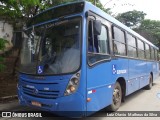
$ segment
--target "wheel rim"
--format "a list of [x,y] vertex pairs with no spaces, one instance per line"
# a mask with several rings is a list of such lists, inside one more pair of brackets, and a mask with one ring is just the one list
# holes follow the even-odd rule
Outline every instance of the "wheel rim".
[[116,106],[120,104],[121,102],[121,91],[117,88],[115,88],[113,94],[113,104]]

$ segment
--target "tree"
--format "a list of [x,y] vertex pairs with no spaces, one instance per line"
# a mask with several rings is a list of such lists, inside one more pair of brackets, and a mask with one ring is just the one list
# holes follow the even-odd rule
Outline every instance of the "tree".
[[[18,28],[21,29],[24,24],[34,16],[41,12],[42,11],[50,7],[55,6],[60,4],[70,2],[75,1],[77,0],[0,0],[0,16],[2,16],[4,20],[9,21],[11,21],[15,28],[15,29],[19,29],[17,28],[17,23],[18,23],[20,27]],[[110,9],[105,9],[101,3],[97,0],[96,5],[98,7],[106,12],[110,13]],[[87,0],[90,1],[92,3],[94,3],[94,0]]]
[[[5,45],[7,42],[8,41],[2,38],[0,38],[0,51],[3,51],[5,49]],[[4,60],[4,59],[1,55],[0,58],[0,71],[4,70],[5,69],[5,65],[3,64]]]
[[2,16],[2,18],[6,21],[10,21],[14,26],[16,30],[16,24],[19,23],[20,25],[20,29],[21,29],[24,23],[25,22],[29,19],[28,18],[32,17],[32,16],[37,14],[38,13],[38,9],[40,5],[40,1],[38,0],[0,0],[0,16]]
[[133,11],[129,11],[124,13],[121,13],[116,16],[116,20],[117,19],[121,22],[127,26],[132,28],[135,27],[136,27],[143,21],[146,14],[142,11],[138,11],[134,10]]
[[106,8],[108,9],[104,8],[104,7],[99,0],[91,0],[86,0],[92,3],[93,4],[95,4],[95,1],[96,1],[96,6],[98,7],[105,12],[111,15],[112,13],[110,8]]
[[160,47],[160,21],[145,19],[147,20],[144,20],[142,21],[140,26],[139,27],[134,30],[139,33],[147,39],[149,40],[156,45]]

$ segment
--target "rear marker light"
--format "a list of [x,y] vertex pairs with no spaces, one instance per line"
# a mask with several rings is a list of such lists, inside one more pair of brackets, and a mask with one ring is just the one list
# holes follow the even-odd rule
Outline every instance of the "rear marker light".
[[92,90],[92,93],[95,93],[96,91],[97,90]]

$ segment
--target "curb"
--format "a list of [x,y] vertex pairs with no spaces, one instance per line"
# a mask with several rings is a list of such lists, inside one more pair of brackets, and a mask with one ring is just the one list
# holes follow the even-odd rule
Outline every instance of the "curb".
[[1,97],[0,99],[0,103],[8,102],[9,101],[15,100],[19,97],[16,95],[11,95],[13,96],[9,96]]

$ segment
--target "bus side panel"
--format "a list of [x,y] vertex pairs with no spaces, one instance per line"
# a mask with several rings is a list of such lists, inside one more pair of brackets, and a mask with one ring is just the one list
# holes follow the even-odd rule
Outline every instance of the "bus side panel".
[[145,86],[150,82],[148,82],[149,76],[149,72],[147,68],[148,68],[147,65],[148,64],[144,61],[130,59],[129,62],[129,79],[127,83],[127,89],[128,87],[127,95],[128,95],[141,88]]
[[157,76],[156,77],[158,78],[160,74],[160,65],[158,61],[156,62],[157,70]]
[[157,62],[153,62],[153,80],[156,80],[159,76],[159,63]]
[[97,65],[91,68],[88,67],[87,70],[87,98],[91,98],[91,101],[87,103],[87,107],[88,115],[91,112],[95,112],[105,107],[110,104],[111,104],[112,100],[112,90],[113,82],[111,78],[111,64],[109,63],[104,63]]
[[[148,63],[148,67],[149,73],[153,73],[153,80],[156,80],[158,77],[159,70],[157,69],[159,69],[158,64],[159,63],[151,61],[149,62]],[[149,83],[149,82],[148,81],[148,83]]]
[[127,95],[130,94],[135,91],[138,90],[139,86],[140,88],[139,82],[140,82],[138,78],[139,74],[138,75],[139,71],[137,69],[139,62],[135,61],[137,60],[129,59],[129,80],[127,82],[127,89],[128,87],[127,91]]
[[138,78],[140,81],[140,88],[142,88],[147,85],[149,84],[149,78],[150,72],[149,71],[147,62],[142,60],[139,60],[140,64],[139,63],[139,68],[136,69],[140,69],[139,73],[139,77]]
[[118,58],[109,62],[99,64],[93,67],[87,68],[87,98],[91,98],[91,101],[87,103],[87,111],[97,111],[111,104],[112,103],[113,91],[115,83],[118,78],[123,77],[124,79],[128,79],[128,60],[126,59]]

